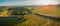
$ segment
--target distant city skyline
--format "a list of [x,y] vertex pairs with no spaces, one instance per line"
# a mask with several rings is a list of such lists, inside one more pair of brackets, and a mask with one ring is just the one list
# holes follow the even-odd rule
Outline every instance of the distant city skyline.
[[60,4],[58,0],[0,0],[0,6],[5,6],[16,5],[43,5],[54,4]]

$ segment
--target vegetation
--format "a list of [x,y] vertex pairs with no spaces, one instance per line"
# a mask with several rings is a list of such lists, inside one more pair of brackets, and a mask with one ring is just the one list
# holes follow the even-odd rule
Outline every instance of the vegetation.
[[[22,23],[21,22],[17,24],[13,24],[14,26],[60,26],[60,22],[57,22],[57,21],[52,20],[34,15],[33,15],[35,12],[39,12],[39,13],[53,14],[53,15],[58,15],[58,13],[56,13],[57,12],[57,10],[59,10],[58,12],[60,11],[60,9],[56,8],[59,7],[59,6],[56,7],[55,5],[54,9],[53,9],[54,11],[48,11],[46,9],[47,13],[43,11],[41,11],[37,7],[32,7],[31,5],[29,8],[28,6],[21,7],[20,5],[19,7],[10,7],[10,8],[8,8],[10,13],[12,13],[14,16],[15,14],[25,14],[25,15],[23,16],[24,19],[27,19],[23,22]],[[21,17],[19,16],[20,19]],[[27,13],[26,15],[25,13]],[[11,11],[13,11],[11,12]],[[51,9],[51,8],[50,8]],[[17,12],[18,12],[18,13]],[[33,13],[33,14],[32,13]],[[60,13],[59,13],[60,14]],[[59,16],[60,16],[60,15]]]

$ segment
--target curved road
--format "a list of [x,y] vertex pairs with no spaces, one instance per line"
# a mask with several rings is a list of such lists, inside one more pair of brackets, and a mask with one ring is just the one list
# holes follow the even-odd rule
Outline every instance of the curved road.
[[45,18],[56,21],[60,22],[60,17],[53,16],[49,16],[41,14],[35,13],[36,16],[39,16]]
[[[34,15],[39,16],[45,18],[56,21],[60,22],[60,15],[59,17],[57,16],[52,15],[48,15],[36,12],[35,14],[34,12]],[[32,14],[32,11],[29,10],[29,12],[27,9],[28,13]]]

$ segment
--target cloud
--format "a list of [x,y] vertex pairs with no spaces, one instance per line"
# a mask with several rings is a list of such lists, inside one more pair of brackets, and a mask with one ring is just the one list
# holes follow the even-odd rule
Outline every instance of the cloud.
[[52,4],[60,4],[58,0],[38,0],[33,3],[35,4],[40,5],[44,5],[47,4],[45,5]]
[[17,5],[30,5],[36,0],[31,1],[33,0],[29,0],[27,1],[7,1],[1,4],[0,5],[2,6],[6,6]]
[[23,0],[16,0],[18,1],[14,0],[12,1],[6,1],[0,4],[0,6],[6,6],[17,5],[43,5],[54,4],[60,4],[58,0],[25,0],[27,1]]

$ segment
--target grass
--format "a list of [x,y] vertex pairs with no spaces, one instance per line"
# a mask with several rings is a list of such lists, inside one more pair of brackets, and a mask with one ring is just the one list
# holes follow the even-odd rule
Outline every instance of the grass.
[[40,17],[39,17],[35,15],[26,14],[24,17],[26,19],[28,19],[26,21],[20,24],[16,24],[15,26],[60,26],[60,22],[59,22],[52,20],[47,19]]
[[[15,26],[60,26],[60,22],[55,21],[44,18],[34,15],[28,14],[27,13],[24,17],[24,19],[27,19],[25,21],[21,23],[21,22],[17,24],[12,24]],[[50,10],[51,8],[47,10],[48,9],[42,10],[40,10],[36,8],[37,9],[32,12],[35,12],[44,13],[53,15],[60,16],[60,13],[59,12],[60,10],[55,7],[54,8],[52,11]],[[58,9],[59,11],[57,11]],[[45,12],[45,10],[46,10],[46,11]]]
[[[48,19],[41,18],[37,16],[28,14],[27,14],[23,17],[28,20],[26,20],[26,21],[20,24],[17,24],[17,26],[40,26],[47,23],[48,21]],[[16,25],[15,24],[15,26],[16,26]]]
[[[47,19],[40,17],[39,17],[35,15],[32,15],[28,14],[23,17],[28,20],[26,20],[26,21],[20,24],[14,25],[17,26],[60,26],[60,22],[59,22],[52,20]],[[51,11],[48,10],[47,12],[47,8],[45,12],[44,11],[40,11],[39,9],[34,10],[33,12],[45,13],[48,14],[58,16],[60,16],[60,11],[59,13],[60,10],[60,8],[59,10],[56,6],[52,8],[54,9]],[[51,9],[51,8],[50,7],[50,9]]]

